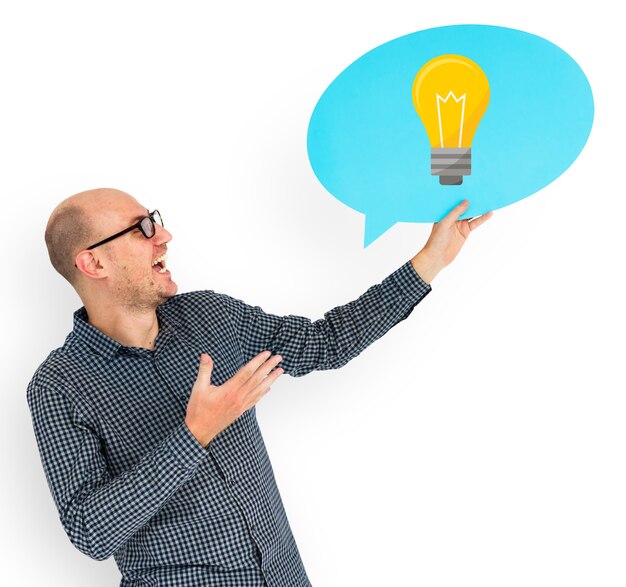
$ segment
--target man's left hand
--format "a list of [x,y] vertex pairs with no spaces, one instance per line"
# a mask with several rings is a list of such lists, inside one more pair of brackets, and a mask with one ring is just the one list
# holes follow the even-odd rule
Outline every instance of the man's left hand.
[[410,260],[416,271],[426,283],[430,283],[438,272],[452,262],[459,252],[471,231],[485,222],[493,215],[492,211],[471,219],[458,220],[458,217],[466,211],[469,204],[467,199],[453,209],[439,222],[434,223],[429,239],[421,251]]

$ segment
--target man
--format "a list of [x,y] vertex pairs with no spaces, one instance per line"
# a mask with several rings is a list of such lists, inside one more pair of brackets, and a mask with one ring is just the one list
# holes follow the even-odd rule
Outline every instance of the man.
[[165,258],[170,235],[157,212],[150,212],[127,193],[103,187],[76,194],[60,203],[50,216],[45,237],[52,265],[78,292],[84,306],[74,313],[74,325],[63,346],[50,352],[29,383],[27,397],[46,478],[63,526],[74,546],[99,561],[113,555],[122,574],[121,586],[246,586],[293,587],[310,585],[288,523],[253,407],[283,372],[299,377],[311,371],[340,368],[409,314],[431,289],[430,281],[456,257],[470,231],[491,217],[491,212],[473,220],[457,220],[469,205],[466,200],[434,226],[427,243],[417,255],[353,302],[333,309],[315,323],[301,316],[275,316],[212,289],[178,294]]

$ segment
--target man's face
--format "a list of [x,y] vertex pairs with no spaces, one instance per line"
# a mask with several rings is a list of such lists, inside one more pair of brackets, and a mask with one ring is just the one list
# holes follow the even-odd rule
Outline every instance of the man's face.
[[[160,265],[153,265],[154,261],[165,253],[172,236],[166,229],[155,223],[155,235],[151,238],[145,238],[139,227],[93,250],[101,249],[102,258],[100,262],[106,269],[106,287],[119,304],[132,311],[143,311],[155,308],[177,293],[177,284],[172,280],[169,269],[162,273]],[[148,215],[148,211],[130,196],[126,198],[119,198],[108,206],[108,210],[98,213],[97,222],[102,231],[102,239],[110,236],[138,222],[140,218]]]

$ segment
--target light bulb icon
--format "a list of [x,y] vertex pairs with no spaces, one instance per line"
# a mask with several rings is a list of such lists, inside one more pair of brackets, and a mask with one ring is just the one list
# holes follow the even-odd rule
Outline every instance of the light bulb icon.
[[439,176],[440,185],[462,185],[464,175],[471,175],[471,145],[479,123],[487,108],[490,96],[489,82],[483,70],[473,61],[461,55],[447,54],[436,57],[424,64],[414,79],[412,91],[413,105],[425,128],[431,145],[431,175]]

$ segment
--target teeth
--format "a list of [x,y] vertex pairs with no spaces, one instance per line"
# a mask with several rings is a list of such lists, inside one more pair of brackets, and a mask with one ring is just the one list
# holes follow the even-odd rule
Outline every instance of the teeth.
[[165,262],[166,258],[167,258],[167,254],[165,254],[155,259],[152,264],[154,266],[156,263],[161,262]]

